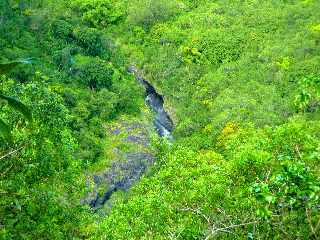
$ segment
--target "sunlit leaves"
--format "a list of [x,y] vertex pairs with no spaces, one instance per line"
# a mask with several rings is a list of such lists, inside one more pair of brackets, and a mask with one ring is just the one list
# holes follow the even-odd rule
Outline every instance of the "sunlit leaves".
[[25,118],[29,120],[30,121],[32,121],[32,114],[30,109],[24,104],[20,101],[15,98],[10,96],[6,96],[2,94],[0,94],[0,98],[6,100],[10,107],[11,107],[23,114]]
[[120,20],[124,13],[119,5],[121,1],[107,0],[98,0],[92,1],[94,0],[72,0],[71,3],[72,8],[80,12],[81,12],[83,21],[94,27],[105,27],[111,24],[113,24]]
[[302,79],[299,83],[299,90],[300,92],[296,95],[295,100],[295,105],[299,111],[306,112],[315,112],[319,110],[320,108],[320,76],[310,76]]

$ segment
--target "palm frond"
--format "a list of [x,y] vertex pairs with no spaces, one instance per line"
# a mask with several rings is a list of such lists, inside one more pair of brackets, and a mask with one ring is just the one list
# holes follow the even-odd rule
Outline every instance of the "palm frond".
[[15,67],[20,64],[31,64],[31,62],[32,58],[28,58],[26,59],[13,61],[8,63],[0,63],[0,75],[6,74],[7,73],[13,69]]
[[6,100],[10,106],[24,115],[26,119],[28,119],[31,123],[32,119],[32,113],[30,109],[27,106],[17,99],[13,97],[9,96],[7,96],[0,94],[0,98]]

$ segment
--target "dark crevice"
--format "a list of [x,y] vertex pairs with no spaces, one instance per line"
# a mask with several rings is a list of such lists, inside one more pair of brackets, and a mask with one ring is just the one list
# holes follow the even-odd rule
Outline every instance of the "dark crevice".
[[[96,196],[89,204],[93,209],[97,209],[101,207],[111,198],[112,194],[120,190],[125,191],[129,190],[131,186],[139,180],[141,176],[145,173],[149,166],[151,166],[155,159],[154,157],[147,154],[135,153],[130,153],[127,155],[128,161],[127,163],[115,163],[108,173],[103,177],[106,177],[110,183],[108,190],[102,195],[98,194]],[[165,137],[172,140],[173,122],[168,114],[164,108],[164,99],[149,82],[144,79],[139,72],[135,66],[130,66],[128,71],[134,75],[138,82],[144,86],[145,90],[145,102],[155,113],[154,125],[157,132],[160,137]],[[126,173],[120,179],[116,180],[118,176],[117,173],[120,168],[120,172]],[[96,175],[96,183],[98,186],[100,181]]]
[[170,117],[168,113],[165,111],[164,106],[164,99],[162,95],[160,95],[152,85],[142,77],[138,70],[135,66],[130,66],[128,71],[134,75],[138,81],[139,82],[144,86],[146,91],[146,95],[145,100],[147,104],[156,114],[154,122],[155,127],[159,136],[164,137],[168,137],[170,140],[172,137],[173,126],[173,122]]

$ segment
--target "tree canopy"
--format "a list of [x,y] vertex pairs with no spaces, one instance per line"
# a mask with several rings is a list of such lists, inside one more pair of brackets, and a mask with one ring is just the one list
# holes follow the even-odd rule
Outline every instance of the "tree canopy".
[[[320,2],[315,0],[266,1],[218,0],[69,0],[1,0],[0,8],[0,239],[318,239],[320,235],[320,74]],[[127,70],[129,65],[135,65],[142,75],[163,98],[165,108],[174,123],[173,139],[160,138],[152,125],[156,114],[144,104],[145,89]],[[121,178],[131,188],[114,190],[107,203],[100,209],[92,209],[86,200],[94,194],[101,196],[112,187],[109,182],[121,182]],[[141,170],[142,166],[149,166],[133,184],[132,174]]]

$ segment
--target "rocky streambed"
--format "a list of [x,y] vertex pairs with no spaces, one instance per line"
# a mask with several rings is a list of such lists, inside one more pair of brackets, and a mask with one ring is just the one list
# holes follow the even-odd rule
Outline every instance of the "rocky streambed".
[[[119,121],[115,126],[107,127],[108,134],[111,138],[114,137],[121,140],[121,145],[130,145],[131,149],[125,152],[115,146],[113,150],[114,159],[108,169],[99,173],[91,174],[90,178],[93,185],[93,190],[83,201],[83,203],[88,204],[94,209],[97,209],[105,205],[114,193],[118,191],[128,191],[155,162],[155,157],[152,151],[150,151],[150,142],[151,142],[149,129],[151,124],[147,124],[135,121],[131,122],[125,121]],[[161,137],[165,137],[172,140],[173,123],[169,115],[164,108],[164,99],[149,82],[144,79],[141,74],[135,66],[130,66],[128,70],[145,89],[145,103],[154,113],[154,119],[152,124],[157,133]]]

